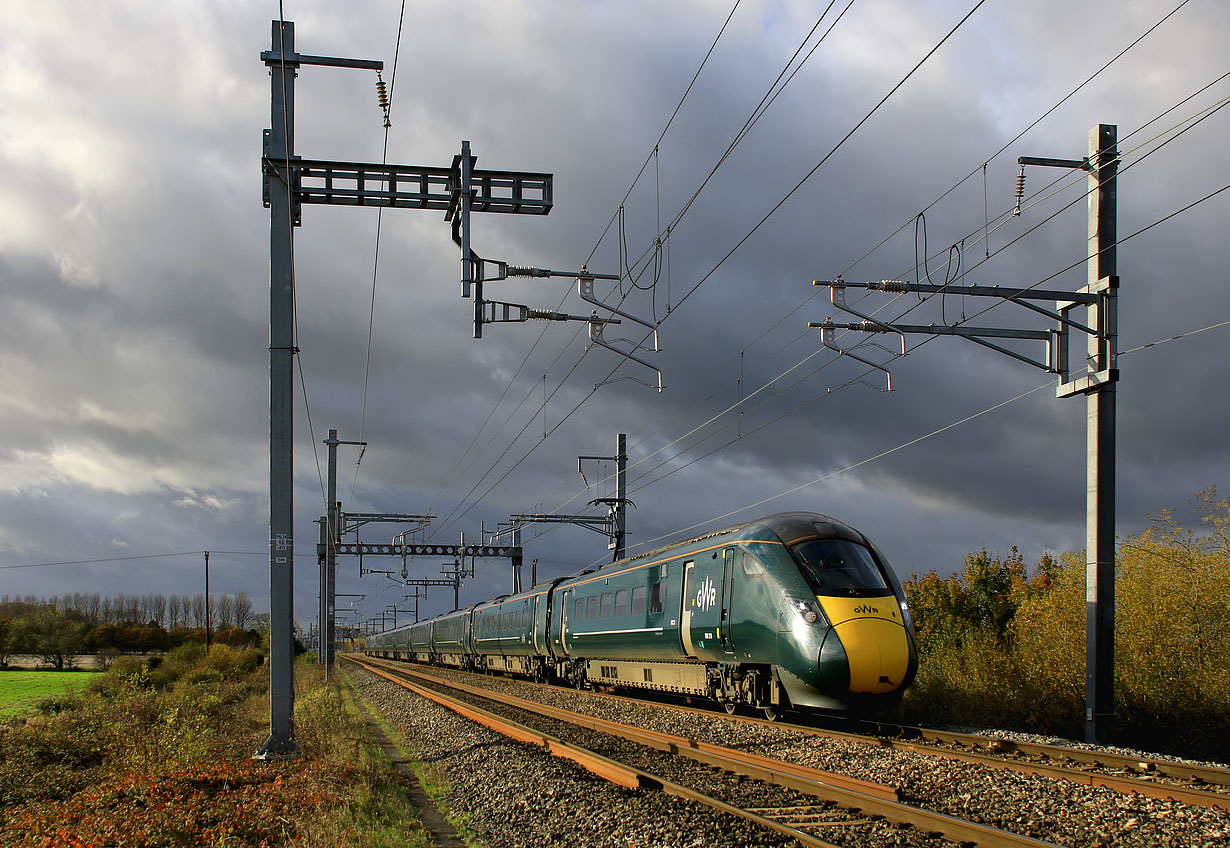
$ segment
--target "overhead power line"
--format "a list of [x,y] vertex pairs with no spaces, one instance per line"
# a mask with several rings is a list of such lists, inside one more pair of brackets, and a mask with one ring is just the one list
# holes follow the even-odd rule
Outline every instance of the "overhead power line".
[[[649,163],[655,156],[661,143],[675,118],[679,113],[683,105],[717,45],[725,32],[742,0],[735,0],[731,10],[702,60],[671,115],[668,119],[653,148],[646,158],[645,162],[631,184],[619,208],[622,208],[622,204],[627,200]],[[432,500],[433,505],[438,501],[443,492],[452,481],[457,471],[489,422],[515,382],[524,369],[534,351],[545,336],[550,325],[546,323],[543,328],[527,352],[521,363],[511,377],[482,424],[459,459],[445,482]],[[563,355],[573,344],[580,334],[582,328],[578,327],[547,369],[548,374]],[[511,418],[525,401],[518,405],[499,428],[495,431],[482,450],[486,448],[503,429]],[[465,497],[469,496],[495,468],[493,464]],[[616,212],[598,242],[600,244],[606,233],[619,215],[618,207]],[[570,293],[565,291],[556,308],[556,312],[560,309]],[[580,363],[580,358],[567,373],[570,375]],[[446,516],[445,525],[442,529],[446,529],[448,518]],[[513,443],[520,437],[520,433],[514,438]],[[549,398],[544,401],[544,409]],[[590,253],[590,260],[592,260],[593,252]],[[596,244],[594,251],[598,250]],[[562,387],[563,381],[559,383]],[[585,353],[580,357],[584,358]]]
[[[676,305],[676,309],[723,265],[751,236],[755,234],[784,203],[806,183],[893,95],[920,69],[987,0],[979,0],[945,36],[920,59],[916,64],[809,172],[779,201],[761,219],[755,226],[733,246],[717,264],[692,287]],[[459,515],[465,515],[534,452],[546,437],[537,442],[492,485]],[[555,431],[576,412],[595,392],[591,391],[550,430]],[[621,360],[599,384],[608,381],[622,365]],[[671,316],[667,315],[660,323],[664,323]]]
[[[358,442],[363,442],[365,435],[367,401],[370,379],[376,297],[382,225],[383,207],[378,207],[377,212],[377,222],[373,260],[368,333],[367,338]],[[393,103],[405,10],[405,0],[402,0],[399,16],[393,64],[390,80],[387,100],[382,103],[384,110],[384,129],[381,164],[387,164],[388,146],[391,123],[390,119]],[[360,450],[352,481],[349,500],[353,502],[360,467],[365,447]],[[326,511],[331,508],[326,496]]]
[[[859,461],[827,473],[799,485],[714,517],[644,541],[632,547],[640,548],[668,538],[673,538],[765,504],[785,496],[805,489],[893,454],[998,410],[1054,385],[1053,381],[1048,381],[1015,396]],[[1162,339],[1120,352],[1120,356],[1140,351],[1222,327],[1230,326],[1230,319],[1215,324]],[[1201,199],[1198,203],[1229,189],[1228,186]],[[1134,234],[1138,234],[1162,222],[1158,221]],[[1193,203],[1180,212],[1192,207]],[[1168,220],[1172,215],[1162,220]]]

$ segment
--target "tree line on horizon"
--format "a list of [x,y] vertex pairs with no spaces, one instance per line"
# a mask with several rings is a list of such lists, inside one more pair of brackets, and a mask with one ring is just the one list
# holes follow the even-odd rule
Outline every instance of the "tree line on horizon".
[[[23,604],[29,607],[47,607],[71,614],[93,625],[126,625],[155,623],[169,630],[177,628],[204,628],[206,613],[205,594],[128,594],[104,595],[100,593],[70,593],[52,597],[0,595],[0,609],[15,604]],[[254,624],[256,619],[251,598],[244,592],[217,594],[210,593],[210,625],[223,629],[234,627],[246,629]]]
[[34,655],[56,669],[71,668],[77,656],[90,653],[102,658],[104,663],[123,653],[149,653],[166,651],[188,642],[214,642],[237,647],[262,644],[262,632],[268,628],[268,614],[254,614],[252,600],[243,592],[210,596],[208,623],[204,592],[195,595],[129,594],[74,593],[46,598],[35,596],[0,596],[0,668],[6,667],[12,655]]

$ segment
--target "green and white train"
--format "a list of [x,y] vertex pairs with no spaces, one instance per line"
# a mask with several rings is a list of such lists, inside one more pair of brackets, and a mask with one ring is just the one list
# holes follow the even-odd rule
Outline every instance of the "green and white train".
[[772,716],[787,708],[869,712],[897,702],[917,670],[916,639],[901,586],[884,556],[864,535],[836,519],[813,513],[792,512],[768,516],[429,619],[366,637],[366,654],[487,672],[497,671],[584,687],[648,689],[714,699],[731,712],[743,704]]

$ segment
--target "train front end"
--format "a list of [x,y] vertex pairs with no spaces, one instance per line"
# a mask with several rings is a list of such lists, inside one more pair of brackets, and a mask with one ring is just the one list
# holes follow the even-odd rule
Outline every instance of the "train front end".
[[917,672],[916,640],[902,589],[886,560],[862,534],[839,521],[820,515],[792,514],[774,528],[784,544],[780,554],[792,579],[785,584],[787,612],[779,629],[778,677],[794,706],[871,713],[896,703]]

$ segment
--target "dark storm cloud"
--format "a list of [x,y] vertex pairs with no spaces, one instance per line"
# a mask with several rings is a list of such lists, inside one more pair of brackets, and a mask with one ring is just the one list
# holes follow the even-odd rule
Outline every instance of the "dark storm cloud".
[[[318,469],[328,428],[371,443],[355,477],[356,448],[342,448],[338,491],[349,509],[438,513],[437,537],[448,542],[525,510],[579,510],[610,489],[595,466],[577,474],[576,455],[611,453],[616,432],[630,433],[633,543],[794,507],[829,512],[869,532],[903,571],[956,568],[968,550],[1019,545],[1031,555],[1084,544],[1084,403],[1046,389],[873,462],[843,470],[1035,388],[1048,375],[956,339],[910,340],[910,355],[893,363],[893,393],[855,362],[823,350],[806,324],[837,313],[812,279],[916,279],[913,217],[970,172],[975,175],[925,213],[930,252],[967,240],[962,283],[1032,285],[1085,256],[1084,183],[1071,186],[979,239],[1012,204],[1017,155],[1081,157],[1093,122],[1118,122],[1127,167],[1120,185],[1120,235],[1131,234],[1225,183],[1224,111],[1147,158],[1134,147],[1228,94],[1223,83],[1132,137],[1132,132],[1225,71],[1221,48],[1230,13],[1213,0],[1193,2],[998,158],[982,163],[1173,6],[1144,0],[1120,5],[1109,19],[1099,4],[1035,4],[1028,15],[989,3],[718,268],[718,263],[973,5],[860,0],[713,177],[666,243],[654,292],[629,292],[624,309],[660,321],[662,394],[621,377],[655,380],[651,371],[587,343],[570,325],[497,325],[470,339],[472,304],[459,296],[457,251],[439,214],[396,210],[384,214],[365,418],[362,412],[376,211],[309,207],[296,234],[299,344],[312,433],[296,376],[297,608],[303,621],[314,604],[314,520],[324,508]],[[2,40],[0,232],[3,514],[0,542],[7,563],[205,549],[261,552],[266,545],[268,215],[260,205],[259,134],[268,121],[269,76],[260,62],[275,5],[150,9],[121,3],[91,12],[53,3],[14,17]],[[821,11],[810,4],[771,2],[741,7],[623,208],[628,253],[622,261],[612,218],[729,10],[708,3],[422,3],[409,10],[394,93],[389,161],[446,165],[467,138],[483,167],[554,172],[556,209],[545,219],[476,215],[473,245],[483,256],[542,267],[612,271],[644,252],[705,178]],[[1123,357],[1119,399],[1119,532],[1214,482],[1225,461],[1224,328]],[[1122,349],[1214,324],[1230,316],[1223,243],[1225,195],[1129,241],[1120,249]],[[304,66],[297,79],[297,153],[308,157],[379,161],[383,142],[371,74]],[[397,4],[286,3],[302,52],[384,59],[390,82]],[[601,538],[575,527],[527,529],[527,559],[540,558],[540,575],[562,574],[605,556]],[[491,283],[488,297],[587,315],[570,279]],[[983,304],[870,295],[860,305],[917,324],[974,314]],[[370,594],[355,606],[370,615],[403,593],[344,564],[339,590]],[[72,572],[75,580],[153,581],[174,592],[176,570],[98,566]],[[52,593],[71,583],[58,570],[5,571],[15,590]],[[233,557],[233,587],[263,597],[267,568],[261,557]],[[475,598],[508,587],[507,565],[489,563],[465,593]],[[1040,326],[1018,309],[999,307],[975,323]],[[1031,169],[1026,190],[1031,204],[1059,174]],[[85,31],[127,49],[72,50]],[[1071,289],[1085,283],[1082,265],[1043,285]],[[1083,27],[1054,24],[1075,14],[1099,20],[1096,44]],[[395,529],[369,527],[364,540],[385,540]],[[422,561],[415,574],[434,577],[440,563]],[[627,322],[608,336],[633,336]]]

